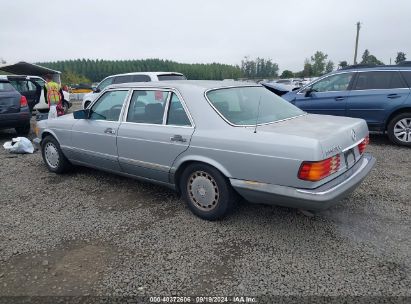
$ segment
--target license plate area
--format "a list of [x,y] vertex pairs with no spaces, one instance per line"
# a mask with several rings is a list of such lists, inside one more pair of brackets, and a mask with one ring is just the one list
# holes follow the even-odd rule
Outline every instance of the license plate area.
[[353,148],[349,150],[344,152],[344,157],[346,168],[346,169],[350,169],[356,162],[356,158],[355,155],[354,150]]

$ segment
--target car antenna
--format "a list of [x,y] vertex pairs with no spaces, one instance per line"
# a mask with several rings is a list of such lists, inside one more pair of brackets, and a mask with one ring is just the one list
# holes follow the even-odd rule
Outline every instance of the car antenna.
[[258,104],[258,108],[256,120],[255,125],[254,133],[258,133],[257,132],[258,121],[260,113],[261,99],[261,95],[260,95]]

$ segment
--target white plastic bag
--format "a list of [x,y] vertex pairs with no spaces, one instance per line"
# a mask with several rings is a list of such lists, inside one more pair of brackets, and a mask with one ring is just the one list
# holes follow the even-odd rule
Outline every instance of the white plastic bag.
[[30,140],[24,137],[16,137],[18,138],[13,138],[12,141],[5,142],[3,146],[3,147],[11,153],[32,153],[34,152],[34,148]]

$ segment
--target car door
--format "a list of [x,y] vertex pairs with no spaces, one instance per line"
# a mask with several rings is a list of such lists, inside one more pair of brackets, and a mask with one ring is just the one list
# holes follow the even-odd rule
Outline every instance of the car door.
[[294,104],[301,109],[310,113],[344,116],[346,111],[346,104],[349,93],[349,87],[352,82],[354,73],[352,72],[342,72],[344,73],[335,74],[327,76],[319,80],[313,84],[303,89],[296,94],[296,98]]
[[72,129],[72,153],[71,158],[77,161],[87,164],[91,166],[113,171],[121,171],[119,166],[116,141],[117,132],[120,124],[120,117],[126,97],[128,96],[129,90],[125,89],[114,89],[109,90],[102,94],[92,106],[90,110],[90,117],[87,119],[80,119],[75,122]]
[[403,79],[398,71],[364,71],[358,73],[347,103],[347,116],[365,119],[370,127],[379,129],[385,125],[385,121],[390,110],[403,103],[409,94],[409,90]]
[[176,92],[170,90],[150,89],[138,89],[133,91],[128,108],[128,112],[124,115],[124,119],[119,128],[117,142],[120,165],[124,172],[149,179],[169,183],[169,171],[176,157],[188,148],[194,129],[194,124],[180,95]]

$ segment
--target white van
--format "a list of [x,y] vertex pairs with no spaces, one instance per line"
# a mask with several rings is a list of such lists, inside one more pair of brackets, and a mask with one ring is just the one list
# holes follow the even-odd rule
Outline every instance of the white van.
[[103,89],[108,86],[112,84],[128,83],[133,82],[147,82],[158,81],[181,80],[186,80],[186,78],[183,74],[175,72],[135,72],[131,73],[128,73],[108,76],[99,83],[93,92],[84,95],[82,105],[84,109],[88,107],[96,98]]

